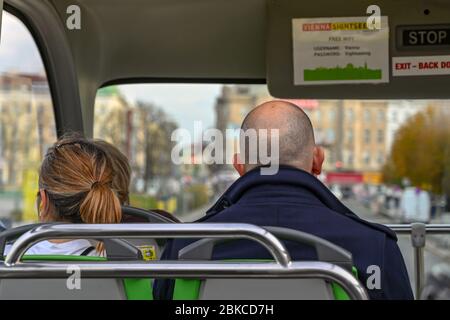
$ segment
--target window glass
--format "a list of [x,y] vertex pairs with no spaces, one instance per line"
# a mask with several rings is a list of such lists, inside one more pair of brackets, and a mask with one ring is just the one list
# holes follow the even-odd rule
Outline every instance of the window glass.
[[369,152],[365,151],[363,154],[363,158],[364,164],[368,167],[370,165],[371,157]]
[[350,107],[347,111],[348,122],[349,121],[353,121],[354,117],[354,114],[352,109]]
[[377,132],[377,142],[379,143],[383,143],[384,139],[384,133],[382,129],[378,129]]
[[385,112],[382,110],[378,110],[377,116],[378,118],[378,122],[383,122],[385,118]]
[[329,121],[331,122],[335,120],[335,116],[336,112],[335,112],[334,108],[330,110],[329,113]]
[[347,137],[348,143],[353,143],[353,131],[352,129],[348,129],[347,132]]
[[[96,137],[111,141],[128,156],[133,168],[132,199],[148,198],[146,203],[159,207],[169,208],[178,216],[191,216],[192,212],[201,212],[212,203],[237,176],[232,167],[230,159],[225,159],[225,164],[210,163],[211,159],[206,159],[203,152],[210,142],[202,133],[212,128],[216,128],[223,133],[225,145],[229,139],[235,141],[240,136],[233,131],[239,130],[244,117],[255,105],[271,98],[265,85],[177,84],[137,84],[102,88],[97,95],[94,132]],[[421,187],[435,197],[445,196],[447,191],[443,189],[445,178],[445,167],[432,179],[424,175],[415,175],[418,168],[408,171],[396,159],[410,157],[408,152],[417,152],[417,158],[424,155],[416,149],[418,144],[409,142],[409,135],[416,134],[419,140],[422,136],[416,130],[422,116],[441,123],[435,136],[429,135],[430,142],[446,145],[448,136],[447,127],[449,119],[447,101],[370,101],[346,100],[344,104],[336,100],[292,100],[299,106],[306,110],[315,128],[316,143],[324,148],[326,156],[322,178],[326,183],[327,176],[338,170],[361,175],[362,185],[408,187],[401,183],[406,176],[413,186]],[[180,140],[171,136],[176,129],[183,129],[190,135],[182,140],[184,164],[175,164],[170,154]],[[353,117],[353,122],[344,121],[344,116],[321,117],[322,114],[339,113]],[[366,123],[373,113],[379,119],[388,120],[381,123]],[[388,113],[396,117],[386,117]],[[401,171],[392,170],[392,166]],[[186,159],[192,163],[184,163]]]
[[383,164],[385,160],[384,157],[384,153],[380,151],[378,152],[377,161],[379,165]]
[[56,134],[53,107],[48,84],[43,64],[34,40],[29,32],[19,19],[3,11],[0,50],[0,218],[7,225],[14,225],[37,220],[36,197],[38,189],[38,169],[47,149],[56,140]]
[[371,120],[371,111],[369,109],[365,109],[364,112],[364,119],[367,123],[368,122]]
[[[186,221],[197,220],[238,177],[231,164],[232,153],[227,157],[224,164],[213,161],[214,154],[207,151],[213,139],[206,136],[209,129],[217,128],[223,135],[223,144],[234,146],[239,137],[238,130],[246,114],[256,105],[271,98],[265,85],[179,84],[137,84],[102,88],[97,95],[94,127],[95,137],[111,141],[129,157],[133,170],[131,203],[135,206],[164,209]],[[380,223],[396,223],[403,222],[402,210],[399,205],[403,192],[408,188],[419,188],[430,196],[432,205],[427,211],[431,223],[450,222],[450,211],[448,201],[450,180],[450,146],[450,110],[448,101],[418,101],[292,100],[300,107],[307,111],[315,130],[316,143],[325,149],[325,160],[322,173],[319,177],[327,186],[338,185],[343,191],[337,194],[346,205],[363,218]],[[412,259],[410,241],[407,237],[400,237],[400,244],[409,267]],[[426,242],[430,241],[446,254],[450,252],[442,236]],[[171,157],[171,153],[182,142],[182,163],[176,163]],[[440,255],[426,251],[433,263],[441,261]],[[385,121],[366,121],[372,111],[373,120],[379,119],[381,110]],[[329,108],[334,108],[336,113],[333,121],[327,116]],[[183,129],[186,136],[179,132],[173,137],[174,129]],[[354,120],[348,122],[349,113]],[[388,118],[387,114],[398,114]]]
[[371,137],[371,130],[369,129],[365,129],[364,132],[364,141],[366,144],[370,143]]
[[392,121],[397,122],[397,113],[394,109],[394,111],[392,111]]

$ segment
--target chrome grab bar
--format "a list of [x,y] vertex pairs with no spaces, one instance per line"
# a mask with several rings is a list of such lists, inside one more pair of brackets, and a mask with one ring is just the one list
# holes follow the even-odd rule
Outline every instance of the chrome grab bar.
[[414,263],[415,285],[415,293],[416,299],[420,299],[421,294],[424,282],[424,250],[426,242],[426,234],[443,234],[450,233],[450,224],[435,224],[413,223],[411,224],[387,224],[386,226],[398,234],[411,234],[411,244],[414,249]]
[[[32,245],[42,240],[58,238],[145,238],[149,237],[158,238],[205,238],[227,238],[238,239],[243,238],[256,241],[265,247],[272,255],[277,263],[249,264],[182,263],[143,263],[122,264],[103,262],[93,264],[79,263],[84,277],[141,277],[145,276],[164,277],[180,277],[193,278],[201,276],[222,278],[230,277],[247,278],[251,277],[258,278],[277,277],[284,278],[326,278],[340,284],[349,294],[353,299],[367,299],[367,294],[359,282],[349,273],[338,266],[321,262],[291,262],[290,256],[283,244],[274,235],[259,227],[247,224],[127,224],[125,230],[123,225],[111,224],[84,225],[80,224],[57,224],[40,226],[26,233],[15,242],[5,260],[5,265],[0,267],[0,278],[53,277],[67,277],[66,268],[63,264],[33,263],[19,263],[20,259]],[[439,234],[450,233],[450,225],[436,224],[425,224],[392,224],[386,225],[398,234],[410,234],[418,225],[429,234]],[[419,246],[416,241],[412,241],[415,253],[416,297],[420,296],[423,280],[423,247],[425,243],[425,233],[424,240]]]
[[[310,278],[336,282],[346,291],[351,299],[360,300],[369,300],[367,292],[361,283],[348,271],[336,265],[325,262],[291,262],[287,267],[273,262],[251,263],[245,262],[241,263],[207,262],[155,261],[151,263],[145,262],[88,262],[71,262],[78,267],[83,278],[213,278],[270,278]],[[31,278],[68,278],[67,268],[70,262],[54,263],[21,262],[12,266],[0,266],[0,279]]]
[[257,241],[267,249],[274,257],[276,263],[226,263],[208,262],[188,263],[176,261],[134,262],[98,262],[94,263],[84,262],[76,262],[83,277],[88,278],[139,278],[146,277],[169,278],[180,277],[191,278],[317,278],[338,283],[349,295],[351,299],[367,300],[368,296],[364,287],[351,273],[336,265],[324,262],[292,262],[289,254],[282,243],[278,239],[265,229],[249,224],[208,224],[129,224],[125,225],[111,224],[71,224],[43,225],[29,231],[16,240],[5,260],[4,266],[0,266],[0,279],[29,278],[67,278],[67,263],[52,263],[24,262],[20,261],[25,252],[34,244],[42,240],[60,238],[146,238],[150,237],[157,238],[226,238],[239,239],[243,238]]
[[62,238],[123,238],[208,238],[218,238],[247,239],[255,241],[259,243],[269,251],[277,263],[286,268],[291,262],[291,258],[285,246],[272,234],[263,228],[249,224],[217,224],[213,223],[179,224],[140,224],[55,224],[41,225],[27,232],[17,239],[13,245],[4,262],[6,266],[12,266],[18,263],[27,250],[34,244],[43,240]]
[[[425,224],[426,233],[429,234],[441,234],[450,233],[450,224]],[[386,224],[385,226],[389,227],[390,229],[394,231],[398,234],[410,234],[412,229],[412,224]]]

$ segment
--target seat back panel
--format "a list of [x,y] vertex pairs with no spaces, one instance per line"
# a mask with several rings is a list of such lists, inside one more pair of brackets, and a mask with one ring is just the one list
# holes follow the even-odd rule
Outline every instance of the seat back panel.
[[121,280],[113,279],[81,279],[79,289],[69,289],[67,279],[4,279],[0,281],[0,299],[11,300],[86,300],[122,300],[126,299],[124,288]]
[[[152,300],[152,279],[101,279],[81,278],[79,288],[70,289],[68,284],[70,273],[66,279],[48,279],[44,278],[24,279],[0,279],[0,299],[11,300],[45,300],[49,299],[56,300]],[[107,261],[106,257],[88,256],[56,255],[25,255],[21,261],[48,261],[65,263],[72,262],[76,265],[77,262]]]
[[319,279],[208,279],[202,282],[199,295],[199,300],[249,300],[253,299],[260,300],[333,300],[334,298],[330,285],[324,281]]

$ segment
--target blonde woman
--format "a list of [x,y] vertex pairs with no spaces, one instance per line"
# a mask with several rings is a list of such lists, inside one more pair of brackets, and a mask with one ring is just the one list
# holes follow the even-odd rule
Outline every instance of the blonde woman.
[[[39,188],[38,201],[39,221],[44,222],[87,223],[101,224],[120,223],[122,218],[121,201],[113,187],[114,171],[112,163],[107,153],[93,142],[83,138],[69,137],[57,141],[48,151],[41,166],[39,176]],[[105,255],[101,242],[95,247],[87,240],[83,239],[65,240],[64,238],[39,242],[28,250],[27,254],[97,255]],[[7,246],[5,252],[11,248]]]

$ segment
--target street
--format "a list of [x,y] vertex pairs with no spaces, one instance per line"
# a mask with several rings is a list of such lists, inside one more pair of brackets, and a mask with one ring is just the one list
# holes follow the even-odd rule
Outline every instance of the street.
[[[445,262],[450,263],[449,254],[449,250],[441,249],[437,249],[427,239],[427,244],[425,248],[424,263],[425,261],[425,276],[434,264]],[[406,264],[412,287],[414,291],[414,256],[409,235],[400,235],[398,238],[398,243]],[[370,212],[370,210],[359,203],[355,200],[344,201],[345,205],[362,218],[373,222],[385,224],[391,224],[395,223],[387,217],[380,215],[375,215]]]

